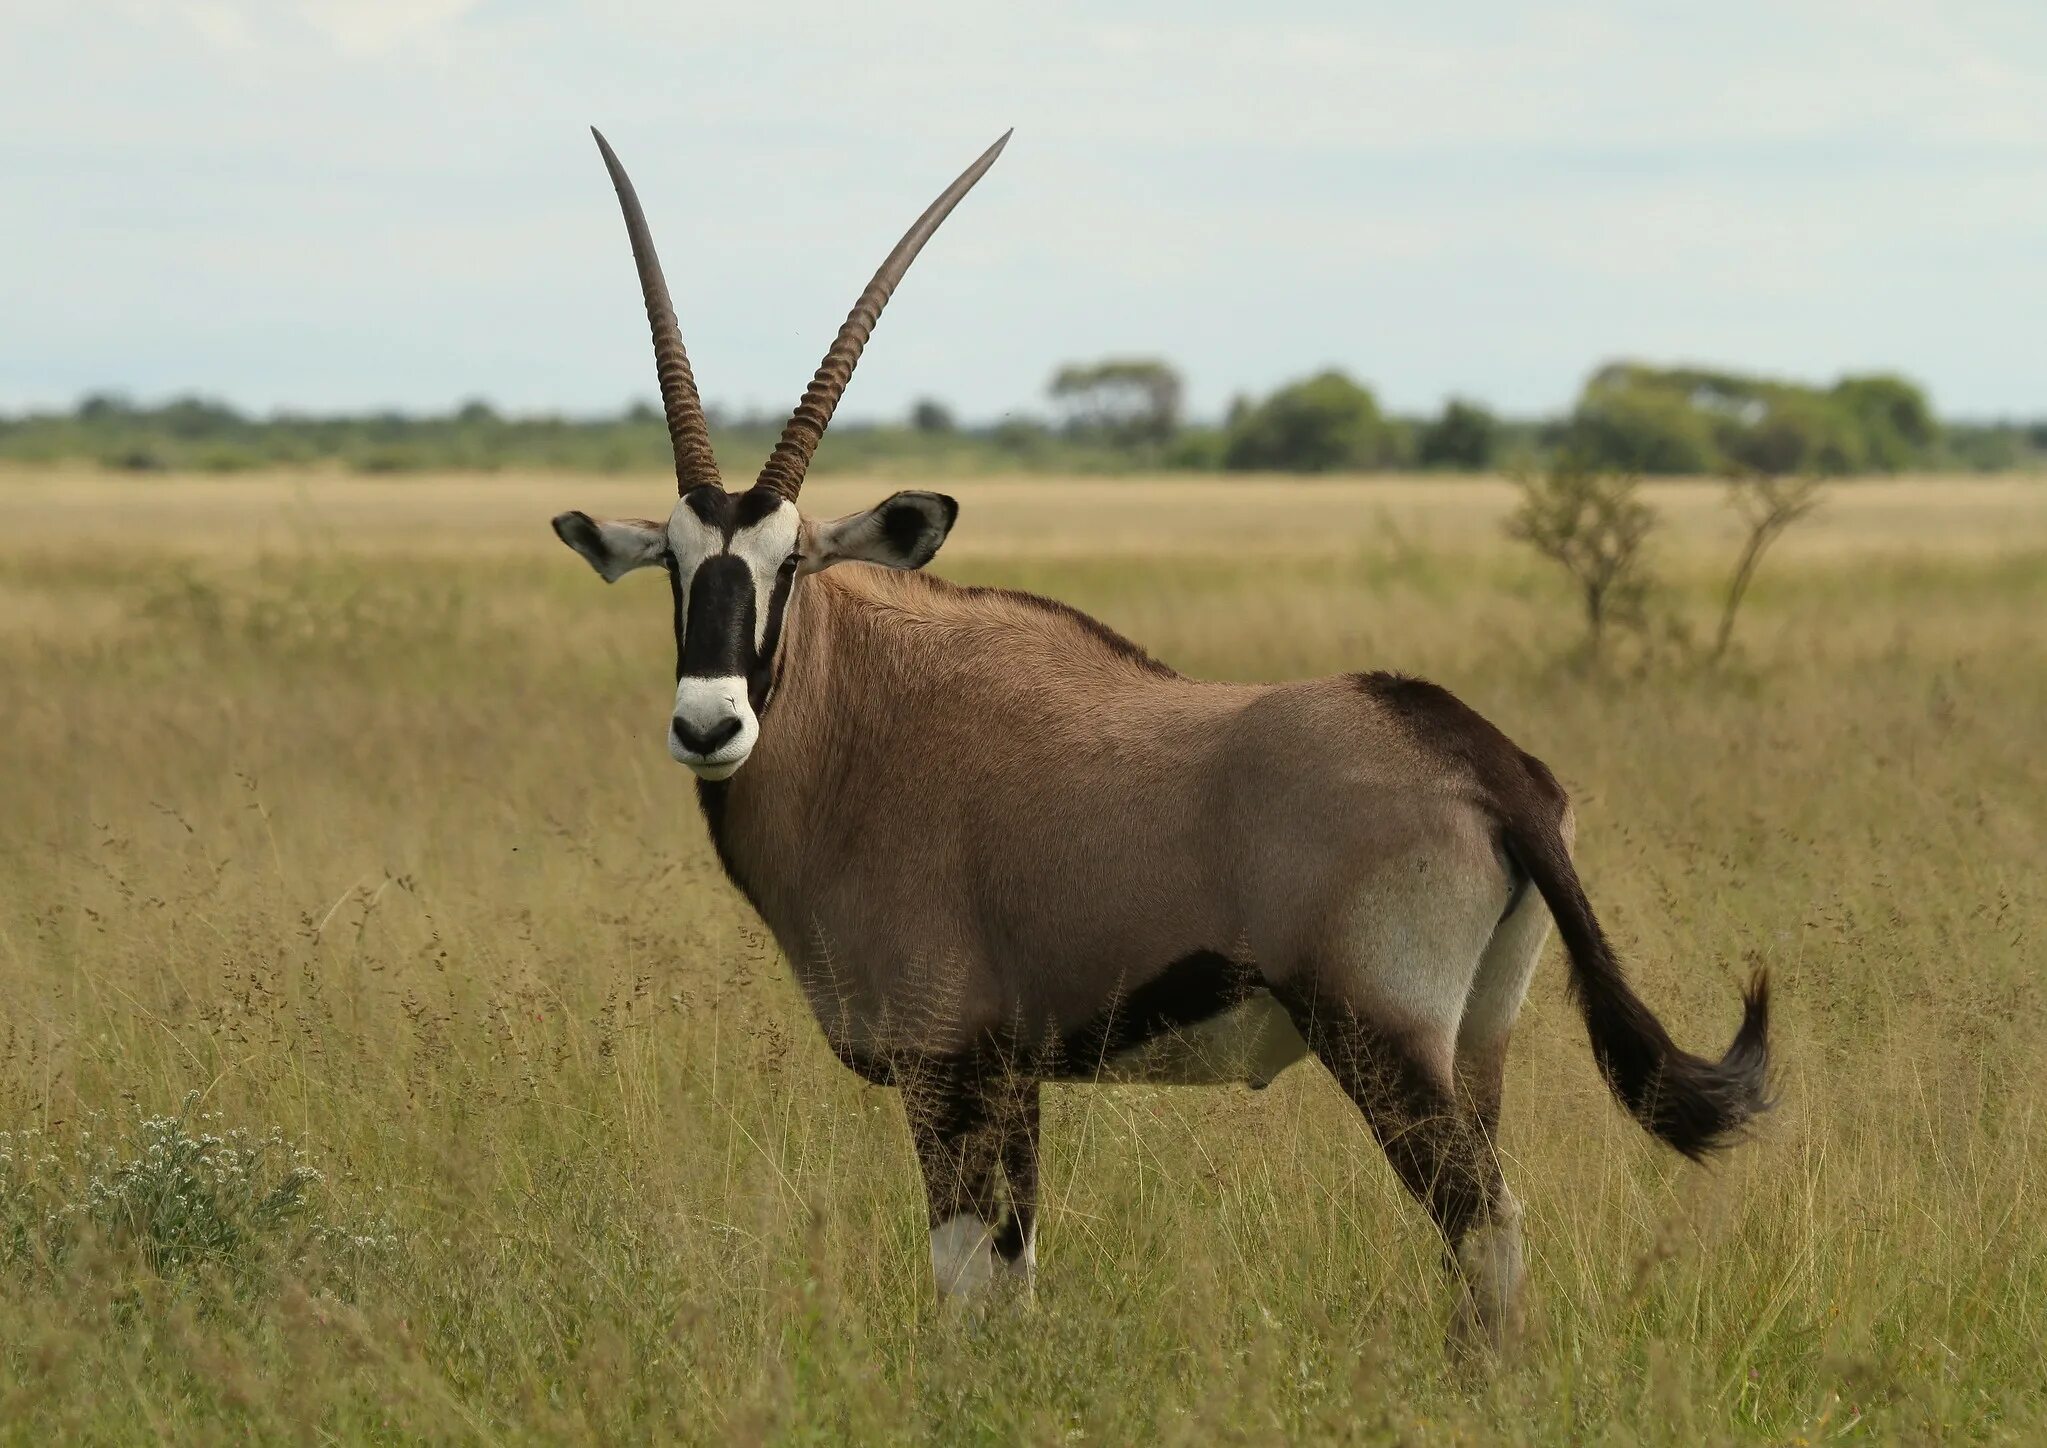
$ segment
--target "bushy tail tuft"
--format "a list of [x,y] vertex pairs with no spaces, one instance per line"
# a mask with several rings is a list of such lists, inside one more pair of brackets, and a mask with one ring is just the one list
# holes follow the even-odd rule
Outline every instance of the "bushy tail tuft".
[[1521,818],[1508,822],[1509,847],[1550,908],[1570,956],[1572,993],[1582,1012],[1597,1063],[1617,1098],[1648,1131],[1687,1157],[1699,1161],[1736,1140],[1746,1125],[1772,1105],[1767,1093],[1769,988],[1766,973],[1758,970],[1745,990],[1743,1020],[1730,1046],[1716,1062],[1680,1049],[1648,1007],[1633,993],[1584,893],[1563,840],[1560,808],[1554,818]]

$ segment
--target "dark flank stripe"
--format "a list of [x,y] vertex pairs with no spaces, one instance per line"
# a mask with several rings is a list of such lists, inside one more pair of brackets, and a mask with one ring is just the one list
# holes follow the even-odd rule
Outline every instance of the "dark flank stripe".
[[1256,969],[1216,952],[1203,950],[1181,957],[1139,985],[1120,995],[1083,1025],[1062,1037],[1041,1069],[1047,1079],[1084,1079],[1099,1073],[1107,1063],[1167,1033],[1197,1025],[1241,1005],[1264,985]]
[[[835,1040],[829,1043],[842,1062],[872,1083],[887,1084],[904,1076],[978,1083],[1000,1079],[1093,1080],[1107,1064],[1167,1034],[1188,1029],[1237,1008],[1267,987],[1257,968],[1204,949],[1182,957],[1117,998],[1070,1031],[1047,1038],[1014,1029],[993,1034],[964,1050],[926,1053],[911,1048],[890,1055],[864,1053]],[[720,785],[701,784],[699,788],[715,841],[719,833],[723,798]]]

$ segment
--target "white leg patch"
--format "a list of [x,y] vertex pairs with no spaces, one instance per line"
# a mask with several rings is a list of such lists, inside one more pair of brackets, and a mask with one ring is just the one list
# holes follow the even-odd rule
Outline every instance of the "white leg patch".
[[1459,1312],[1460,1335],[1501,1347],[1517,1335],[1521,1325],[1520,1293],[1524,1274],[1520,1205],[1504,1187],[1490,1220],[1469,1232],[1455,1250],[1465,1289]]
[[932,1230],[930,1240],[934,1276],[940,1299],[968,1298],[983,1289],[994,1279],[996,1256],[993,1245],[994,1227],[969,1214],[959,1214]]

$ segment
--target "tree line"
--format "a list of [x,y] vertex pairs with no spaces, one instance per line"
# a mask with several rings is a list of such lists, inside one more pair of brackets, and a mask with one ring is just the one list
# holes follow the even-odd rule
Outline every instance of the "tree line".
[[[1761,473],[1830,476],[1926,469],[1989,471],[2047,467],[2047,422],[1946,422],[1936,417],[1922,388],[1900,375],[1869,373],[1815,386],[1712,370],[1616,362],[1594,371],[1569,413],[1544,419],[1508,419],[1471,400],[1451,399],[1433,416],[1385,413],[1369,386],[1333,368],[1288,383],[1261,397],[1239,397],[1219,423],[1187,418],[1182,375],[1158,358],[1124,357],[1061,366],[1046,386],[1049,413],[966,426],[938,399],[919,400],[901,423],[840,423],[819,453],[818,468],[972,472],[1027,470],[1098,472],[1150,470],[1325,472],[1395,470],[1481,471],[1542,465],[1558,458],[1641,474]],[[661,413],[645,401],[607,417],[510,416],[478,401],[446,413],[319,416],[282,412],[259,418],[195,396],[151,406],[100,393],[67,410],[0,415],[0,461],[86,461],[134,471],[336,465],[364,472],[516,468],[624,472],[661,469],[670,459]],[[713,410],[713,436],[729,458],[766,454],[783,419]]]

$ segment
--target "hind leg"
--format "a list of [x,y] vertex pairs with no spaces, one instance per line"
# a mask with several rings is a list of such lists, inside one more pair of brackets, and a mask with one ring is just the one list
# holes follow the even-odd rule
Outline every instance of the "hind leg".
[[1519,1271],[1518,1208],[1505,1188],[1491,1144],[1476,1114],[1460,1103],[1450,1064],[1451,1042],[1447,1031],[1433,1037],[1371,1018],[1352,1003],[1323,993],[1310,1000],[1288,1002],[1301,1033],[1365,1117],[1400,1182],[1426,1209],[1445,1241],[1460,1290],[1455,1327],[1457,1334],[1502,1346],[1517,1326]]
[[1490,1134],[1498,1106],[1498,1089],[1461,1090],[1460,1027],[1512,888],[1488,837],[1439,836],[1418,863],[1404,858],[1376,872],[1332,938],[1325,935],[1317,963],[1275,988],[1301,1034],[1363,1114],[1401,1183],[1425,1208],[1445,1240],[1459,1299],[1457,1320],[1461,1333],[1502,1344],[1516,1326],[1519,1267],[1517,1209],[1501,1177]]
[[[1550,929],[1550,916],[1532,887],[1523,886],[1516,902],[1487,945],[1458,1029],[1453,1070],[1459,1104],[1473,1125],[1489,1158],[1497,1163],[1497,1145],[1506,1055],[1512,1028]],[[1494,1167],[1494,1193],[1488,1215],[1453,1246],[1467,1290],[1468,1326],[1487,1337],[1511,1336],[1520,1326],[1520,1299],[1524,1270],[1520,1205]]]

